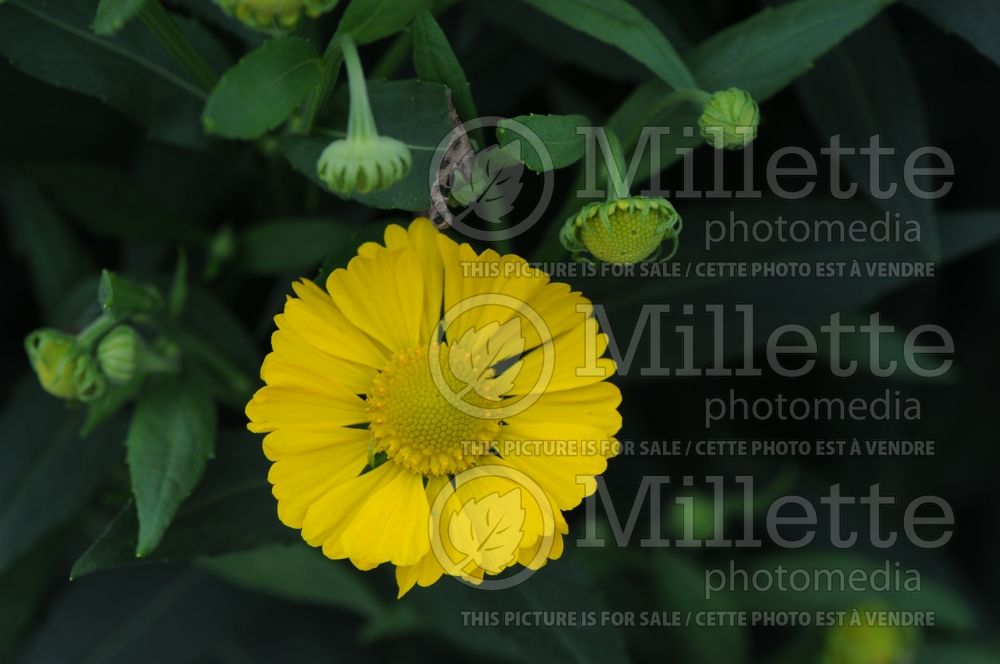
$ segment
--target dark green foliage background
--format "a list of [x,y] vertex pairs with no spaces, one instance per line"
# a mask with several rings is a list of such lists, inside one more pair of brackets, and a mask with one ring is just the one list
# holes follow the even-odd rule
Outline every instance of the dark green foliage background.
[[[267,46],[298,72],[262,103],[237,72],[225,77],[212,102],[136,20],[110,38],[90,32],[96,0],[12,0],[0,4],[0,206],[4,221],[1,304],[4,316],[0,428],[0,658],[26,662],[371,661],[785,662],[817,661],[824,641],[820,630],[462,627],[462,612],[491,610],[598,611],[733,609],[834,610],[864,605],[873,598],[811,593],[733,595],[705,604],[702,570],[735,559],[740,566],[857,567],[881,563],[887,554],[862,548],[700,552],[633,548],[575,549],[515,590],[483,594],[447,580],[397,601],[391,572],[363,573],[311,551],[277,521],[258,439],[246,432],[242,407],[251,390],[195,372],[216,400],[215,452],[197,489],[149,533],[141,534],[128,469],[147,449],[132,444],[125,464],[131,405],[80,439],[85,413],[45,395],[30,374],[21,342],[37,326],[78,331],[98,314],[97,281],[103,268],[168,289],[181,246],[189,262],[188,298],[180,326],[247,376],[255,376],[291,280],[343,264],[362,240],[426,207],[427,151],[414,154],[414,176],[389,191],[343,202],[316,186],[313,166],[319,152],[344,125],[346,90],[335,89],[311,136],[276,129],[321,80],[316,58],[338,26],[344,7]],[[614,128],[631,149],[643,124],[691,124],[691,111],[659,112],[657,101],[692,74],[705,89],[744,86],[763,102],[756,179],[762,181],[764,156],[785,145],[801,145],[816,155],[834,133],[856,147],[876,133],[904,154],[918,146],[938,145],[954,156],[955,190],[935,204],[913,198],[835,200],[821,191],[801,201],[675,202],[686,223],[678,261],[741,259],[937,261],[941,272],[935,280],[676,280],[578,279],[572,284],[609,310],[612,328],[625,344],[643,303],[756,305],[760,333],[789,322],[816,328],[835,311],[860,318],[875,310],[904,330],[928,321],[945,326],[957,339],[957,369],[941,380],[855,378],[843,382],[821,372],[795,383],[764,377],[750,392],[851,397],[898,389],[922,399],[926,418],[918,424],[865,424],[864,431],[818,423],[750,425],[703,430],[703,399],[729,391],[721,380],[639,377],[644,343],[630,375],[622,377],[624,439],[885,437],[937,439],[935,458],[618,458],[605,476],[620,513],[628,509],[643,475],[754,475],[759,487],[818,498],[835,482],[855,496],[877,482],[902,505],[923,494],[943,495],[956,510],[956,538],[941,550],[891,552],[924,575],[924,592],[877,597],[892,608],[936,611],[940,627],[922,634],[918,662],[999,662],[1000,500],[996,490],[1000,296],[1000,139],[994,119],[1000,106],[1000,10],[995,0],[799,0],[788,12],[759,15],[764,0],[631,0],[637,10],[596,0],[467,1],[437,3],[438,21],[456,57],[442,53],[442,34],[417,21],[415,66],[404,16],[365,27],[360,41],[379,129],[416,146],[434,147],[449,128],[443,81],[456,89],[459,111],[484,115],[579,114]],[[733,211],[741,219],[878,219],[887,211],[923,222],[924,242],[857,247],[729,246],[705,255],[704,222]],[[209,67],[220,75],[265,41],[204,0],[166,2]],[[507,247],[526,257],[561,259],[556,233],[573,204],[576,151],[568,150],[556,175],[556,200],[540,224]],[[702,147],[695,158],[699,182],[711,182],[711,152]],[[682,174],[665,149],[663,186],[676,189]],[[150,406],[146,429],[182,434]],[[742,40],[720,31],[747,20],[758,39]],[[190,420],[213,427],[203,404],[189,403]],[[679,344],[663,346],[664,366],[679,366]],[[845,175],[864,183],[864,164],[850,162]],[[898,181],[902,162],[889,159],[884,176]],[[164,398],[162,387],[142,392],[143,405]],[[581,532],[582,509],[570,516],[571,535]],[[727,157],[727,173],[739,173],[739,153]],[[471,85],[470,96],[455,73],[458,62]],[[260,114],[226,114],[257,103]]]

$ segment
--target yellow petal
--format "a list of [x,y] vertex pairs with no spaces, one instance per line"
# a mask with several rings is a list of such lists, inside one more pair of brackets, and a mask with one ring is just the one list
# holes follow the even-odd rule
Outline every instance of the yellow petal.
[[299,428],[305,430],[327,430],[344,426],[367,422],[367,414],[363,400],[348,392],[336,395],[313,390],[279,386],[266,386],[258,390],[245,409],[249,420],[248,429],[256,433],[266,433],[282,428]]
[[421,476],[405,471],[392,462],[387,462],[378,469],[390,466],[389,477],[360,506],[341,536],[341,544],[345,553],[357,565],[359,561],[363,564],[390,562],[396,565],[415,565],[430,549],[428,530],[430,512],[425,495]]
[[301,528],[307,511],[317,499],[331,489],[358,476],[367,463],[368,440],[366,435],[351,442],[345,442],[304,453],[285,457],[272,465],[267,479],[273,484],[272,493],[278,501],[278,515],[283,524],[296,528]]
[[292,285],[298,297],[287,299],[284,312],[284,320],[291,329],[309,343],[329,355],[361,363],[380,370],[389,358],[385,347],[363,332],[343,310],[336,305],[330,295],[308,280],[303,280]]
[[418,259],[413,252],[405,250],[375,251],[369,256],[358,256],[351,260],[347,268],[335,270],[328,278],[327,288],[338,308],[358,327],[394,353],[414,348],[419,344],[421,335],[421,318],[423,311],[423,280]]

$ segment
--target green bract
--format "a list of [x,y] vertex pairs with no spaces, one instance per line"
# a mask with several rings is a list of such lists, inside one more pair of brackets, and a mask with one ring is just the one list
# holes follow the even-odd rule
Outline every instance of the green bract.
[[742,149],[756,138],[760,117],[759,107],[750,92],[737,88],[731,88],[714,93],[706,103],[699,118],[699,128],[702,136],[711,146],[734,150]]
[[359,56],[353,41],[348,35],[340,39],[349,80],[350,106],[346,139],[335,140],[323,151],[317,163],[317,175],[334,192],[344,195],[376,191],[388,188],[408,176],[412,163],[411,154],[406,145],[399,140],[379,135],[372,112]]
[[682,229],[682,220],[670,202],[662,198],[631,197],[609,202],[598,202],[587,205],[577,214],[566,221],[561,230],[560,237],[564,247],[575,254],[589,253],[598,259],[607,263],[632,264],[655,257],[665,240],[672,240],[675,244]]

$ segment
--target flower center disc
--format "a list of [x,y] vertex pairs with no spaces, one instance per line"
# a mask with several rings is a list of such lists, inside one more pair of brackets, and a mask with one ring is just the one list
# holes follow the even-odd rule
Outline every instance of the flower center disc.
[[[428,348],[423,347],[396,354],[383,371],[377,375],[367,396],[367,409],[376,451],[384,451],[392,461],[408,471],[425,475],[456,474],[472,466],[478,458],[488,453],[499,427],[499,421],[486,417],[480,418],[462,411],[452,403],[461,392],[461,385],[448,385],[454,388],[454,394],[442,394],[431,373]],[[447,368],[448,345],[444,344],[432,349]]]

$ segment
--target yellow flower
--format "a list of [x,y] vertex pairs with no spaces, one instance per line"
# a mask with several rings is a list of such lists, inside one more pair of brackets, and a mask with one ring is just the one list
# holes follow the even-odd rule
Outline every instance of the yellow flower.
[[392,224],[385,232],[385,245],[365,243],[346,268],[331,273],[325,290],[306,280],[292,284],[297,297],[288,298],[260,373],[265,384],[246,408],[250,431],[265,433],[264,452],[273,463],[269,475],[282,523],[301,530],[304,539],[333,559],[347,559],[364,571],[387,562],[395,565],[400,597],[415,585],[429,586],[446,573],[476,584],[518,563],[533,570],[560,556],[568,528],[562,514],[595,490],[596,480],[617,450],[619,390],[604,380],[614,372],[614,361],[603,357],[608,339],[598,332],[590,301],[515,256],[476,251],[441,234],[423,217],[406,229]]
[[337,0],[217,0],[223,9],[250,27],[262,29],[271,28],[286,28],[296,26],[303,12],[311,17],[315,17],[331,9],[337,4]]

